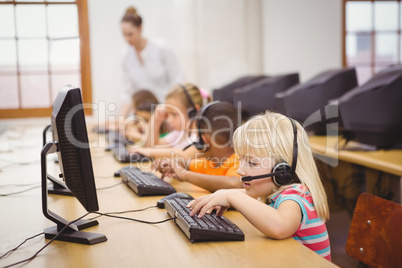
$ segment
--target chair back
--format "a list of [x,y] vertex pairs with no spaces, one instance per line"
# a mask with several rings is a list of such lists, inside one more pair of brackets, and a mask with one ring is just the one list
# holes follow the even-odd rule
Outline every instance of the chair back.
[[354,213],[349,232],[345,248],[348,255],[372,267],[401,267],[402,263],[402,206],[398,204],[367,193],[364,193],[359,196]]

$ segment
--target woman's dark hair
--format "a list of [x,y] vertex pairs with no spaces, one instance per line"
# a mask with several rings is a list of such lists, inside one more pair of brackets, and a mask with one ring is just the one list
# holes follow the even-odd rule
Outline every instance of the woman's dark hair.
[[132,6],[131,6],[126,9],[126,12],[123,17],[121,21],[122,22],[129,22],[133,25],[137,27],[141,27],[142,23],[142,19],[141,16],[139,16],[136,9]]

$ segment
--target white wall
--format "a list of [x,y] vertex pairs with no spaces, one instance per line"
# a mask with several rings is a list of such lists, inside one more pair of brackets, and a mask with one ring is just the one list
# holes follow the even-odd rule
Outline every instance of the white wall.
[[121,101],[122,85],[120,62],[120,57],[126,46],[120,27],[120,20],[128,6],[134,5],[143,18],[144,36],[162,38],[171,44],[179,58],[185,73],[186,80],[211,90],[224,84],[242,75],[265,73],[271,75],[290,72],[299,72],[302,81],[306,81],[318,73],[331,68],[340,68],[342,64],[342,0],[211,0],[88,0],[93,96],[93,102],[105,101],[119,105]]
[[299,72],[301,81],[305,81],[317,74],[328,69],[337,68],[342,68],[342,0],[283,0],[279,1],[275,0],[263,0],[263,69],[265,73],[274,74],[292,72]]
[[187,81],[210,90],[215,87],[219,87],[241,75],[262,72],[261,0],[127,0],[88,0],[92,80],[93,102],[105,101],[109,104],[111,103],[120,104],[123,89],[120,63],[121,55],[126,46],[120,27],[120,20],[128,6],[133,5],[143,19],[143,32],[145,36],[165,39],[174,49],[179,58]]

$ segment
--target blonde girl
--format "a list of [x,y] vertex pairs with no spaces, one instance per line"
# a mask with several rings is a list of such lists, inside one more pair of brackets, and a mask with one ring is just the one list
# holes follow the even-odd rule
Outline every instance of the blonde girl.
[[[211,213],[213,209],[217,209],[217,215],[222,215],[229,207],[233,207],[246,217],[256,228],[269,237],[276,239],[292,238],[329,260],[331,259],[329,239],[325,223],[329,216],[327,198],[317,170],[306,133],[300,124],[280,114],[272,112],[267,112],[263,115],[255,116],[235,131],[233,140],[236,152],[240,159],[239,168],[237,172],[242,178],[244,189],[220,190],[210,195],[200,197],[190,203],[191,216],[198,214],[198,218],[207,213]],[[281,176],[291,176],[290,184],[280,184]],[[278,172],[275,168],[285,163],[288,167],[273,176],[269,173]],[[297,163],[292,167],[292,163]]]

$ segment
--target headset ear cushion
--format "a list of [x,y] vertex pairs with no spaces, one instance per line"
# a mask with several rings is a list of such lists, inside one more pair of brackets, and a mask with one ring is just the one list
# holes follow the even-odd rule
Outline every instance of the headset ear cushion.
[[195,117],[197,113],[196,109],[192,108],[189,108],[187,112],[188,118],[191,119],[195,118]]
[[202,151],[203,152],[207,150],[208,149],[208,145],[204,144],[203,144],[198,143],[194,144],[195,148],[199,151]]
[[193,144],[198,151],[205,152],[208,150],[209,146],[207,143],[206,145],[202,139],[202,137],[199,137],[199,140]]
[[291,167],[288,163],[284,162],[278,162],[272,169],[272,173],[279,172],[281,172],[281,174],[274,176],[273,175],[273,180],[274,184],[280,187],[281,186],[287,185],[292,183],[294,179],[294,176],[290,173]]

